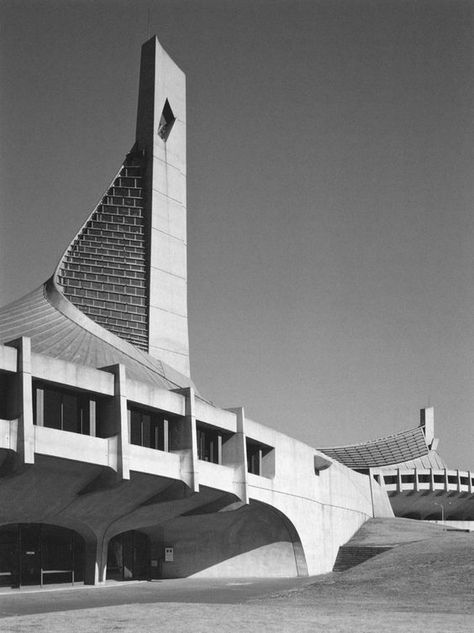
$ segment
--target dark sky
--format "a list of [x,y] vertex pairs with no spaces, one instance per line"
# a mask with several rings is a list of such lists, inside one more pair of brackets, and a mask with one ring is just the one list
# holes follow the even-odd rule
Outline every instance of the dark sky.
[[317,446],[355,442],[391,434],[418,424],[418,409],[432,404],[442,453],[451,467],[474,467],[474,223],[472,211],[474,171],[473,3],[460,1],[310,0],[29,1],[1,0],[1,112],[0,302],[4,304],[35,288],[51,274],[61,254],[111,181],[134,139],[140,46],[153,33],[188,77],[188,196],[189,302],[192,374],[201,393],[223,407],[244,405],[248,416]]

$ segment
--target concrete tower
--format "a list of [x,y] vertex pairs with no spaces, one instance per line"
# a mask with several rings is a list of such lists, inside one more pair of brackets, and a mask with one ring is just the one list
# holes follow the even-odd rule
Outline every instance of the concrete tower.
[[189,377],[189,352],[187,310],[186,219],[186,122],[185,77],[154,36],[142,46],[136,137],[136,142],[107,191],[62,257],[54,277],[62,293],[83,313],[99,325],[163,362],[183,375]]
[[163,360],[183,374],[189,375],[189,353],[187,307],[186,220],[186,113],[185,76],[162,48],[157,38],[153,37],[142,48],[136,139],[136,149],[145,155],[145,202],[147,215],[149,243],[149,313],[148,351],[152,355]]

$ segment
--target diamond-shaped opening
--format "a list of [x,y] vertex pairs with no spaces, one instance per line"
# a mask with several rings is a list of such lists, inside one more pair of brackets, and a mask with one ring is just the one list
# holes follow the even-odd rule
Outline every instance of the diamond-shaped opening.
[[158,134],[165,142],[168,138],[170,133],[176,119],[170,106],[167,98],[162,111],[158,130]]

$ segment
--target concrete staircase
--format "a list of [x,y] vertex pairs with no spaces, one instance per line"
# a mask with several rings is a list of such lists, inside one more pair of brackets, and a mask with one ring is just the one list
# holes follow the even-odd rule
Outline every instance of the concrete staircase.
[[368,546],[344,545],[339,548],[337,557],[333,569],[334,572],[341,572],[356,566],[375,556],[391,549],[392,549],[392,546]]

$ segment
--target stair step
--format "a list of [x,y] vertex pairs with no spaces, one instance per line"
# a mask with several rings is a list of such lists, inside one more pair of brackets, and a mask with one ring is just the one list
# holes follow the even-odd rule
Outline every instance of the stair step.
[[341,572],[363,563],[371,558],[391,549],[392,549],[392,546],[348,546],[340,546],[338,553],[333,569],[334,572]]

